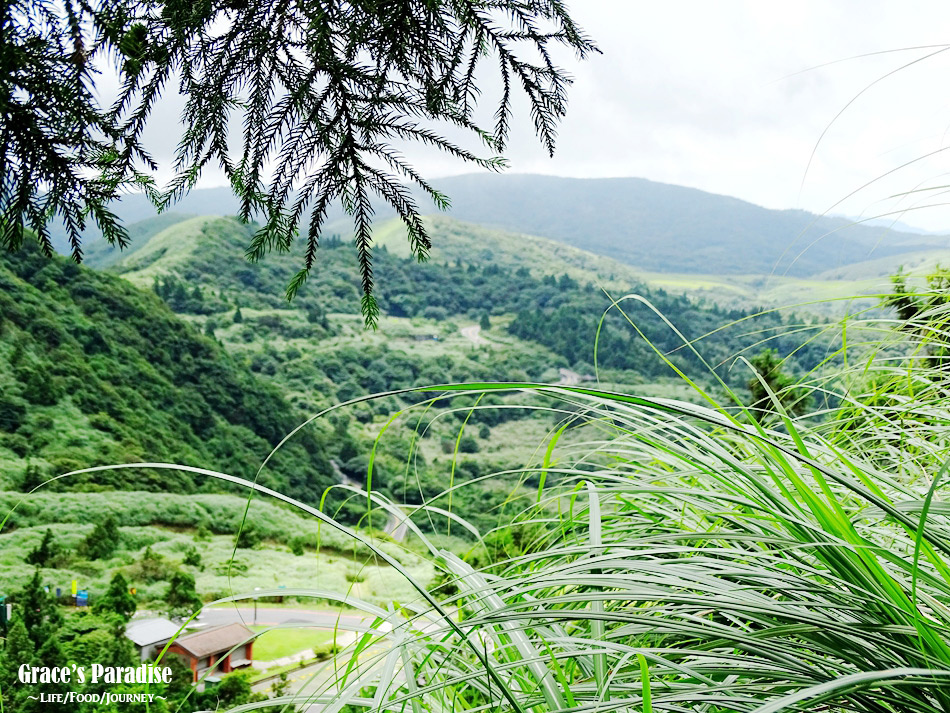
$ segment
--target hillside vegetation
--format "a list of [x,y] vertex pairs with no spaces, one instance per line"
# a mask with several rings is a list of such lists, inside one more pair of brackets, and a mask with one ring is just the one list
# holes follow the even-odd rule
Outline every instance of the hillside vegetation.
[[[30,248],[17,253],[0,255],[0,478],[5,487],[29,490],[51,475],[101,464],[164,461],[224,469],[251,479],[269,450],[298,423],[293,412],[278,390],[244,370],[216,343],[176,317],[156,295],[138,289],[122,279],[83,268],[61,258],[49,259]],[[262,481],[309,500],[334,481],[319,438],[306,432],[262,472]],[[220,488],[183,473],[116,472],[59,481],[54,487],[77,487],[193,491],[207,487]]]
[[[820,216],[800,210],[771,210],[737,199],[679,186],[658,183],[639,178],[577,179],[517,174],[475,174],[438,179],[435,185],[452,199],[449,217],[486,227],[541,237],[617,260],[647,272],[682,273],[714,276],[737,275],[808,277],[856,263],[887,257],[891,267],[905,260],[899,256],[948,249],[948,236],[924,235],[875,223],[856,223],[845,218]],[[174,207],[180,213],[234,215],[238,205],[227,188],[196,190]],[[143,196],[127,196],[114,210],[130,224],[150,218],[155,213]],[[348,236],[351,229],[339,205],[328,213],[329,234],[335,227]],[[395,216],[389,208],[379,204],[376,216],[381,223]],[[420,206],[432,205],[426,197],[418,196]]]
[[[337,660],[327,663],[304,696],[279,701],[290,705],[331,704],[335,710],[649,711],[705,713],[777,713],[782,710],[875,713],[939,713],[950,708],[950,524],[944,490],[950,426],[947,409],[949,278],[944,272],[927,279],[924,294],[900,279],[870,318],[833,321],[703,303],[649,288],[618,268],[608,292],[635,293],[600,323],[610,299],[592,278],[607,267],[606,258],[552,249],[546,263],[541,239],[519,242],[450,221],[434,224],[446,237],[444,252],[422,267],[381,243],[375,266],[387,279],[379,298],[386,315],[377,334],[361,329],[351,246],[332,237],[320,248],[321,270],[290,305],[279,296],[300,257],[292,253],[252,266],[238,257],[253,229],[226,218],[201,216],[154,232],[107,266],[139,286],[55,262],[9,268],[5,274],[3,345],[15,411],[25,417],[3,441],[10,450],[20,430],[82,398],[81,382],[38,403],[59,362],[86,359],[97,388],[113,387],[103,374],[123,368],[87,348],[80,329],[111,319],[136,329],[107,335],[110,351],[128,343],[158,362],[156,377],[133,357],[125,398],[155,397],[148,384],[193,378],[190,362],[203,354],[253,394],[261,377],[274,383],[273,405],[296,417],[346,401],[312,424],[335,489],[323,512],[344,522],[390,530],[393,538],[359,533],[352,557],[338,539],[300,594],[322,601],[357,592],[351,604],[373,622]],[[127,529],[112,525],[120,545],[106,557],[86,558],[96,528],[76,521],[113,508],[120,513],[139,496],[57,493],[27,499],[11,524],[0,565],[21,582],[29,573],[24,564],[49,526],[71,551],[47,576],[83,575],[102,587],[113,570],[143,577],[163,563],[201,583],[207,597],[228,592],[236,569],[244,586],[269,586],[254,570],[271,569],[277,578],[264,596],[280,596],[280,582],[304,579],[315,523],[288,512],[302,503],[251,509],[251,536],[231,545],[242,499],[221,495],[155,499],[171,516],[143,510]],[[21,365],[42,359],[47,344],[70,347],[32,383]],[[146,315],[173,361],[148,351]],[[45,315],[58,337],[39,342],[35,317]],[[209,418],[223,430],[237,426],[209,404]],[[112,312],[86,303],[91,295],[107,305],[148,305]],[[776,346],[753,360],[760,373],[733,357]],[[280,448],[291,454],[305,442],[294,439]],[[406,543],[393,543],[402,519]]]
[[[52,533],[52,558],[40,564],[43,579],[66,592],[74,578],[95,597],[105,592],[114,573],[121,572],[136,588],[140,606],[162,607],[161,601],[173,574],[182,568],[195,576],[197,593],[205,602],[255,588],[294,588],[319,586],[331,591],[347,588],[347,577],[364,582],[358,595],[373,601],[387,602],[398,592],[406,593],[412,590],[391,568],[380,564],[368,548],[328,526],[319,528],[313,520],[268,500],[254,499],[249,506],[246,498],[234,495],[127,492],[39,493],[28,496],[0,492],[0,513],[12,512],[0,535],[0,580],[3,592],[17,591],[28,584],[36,569],[27,559],[40,546],[47,532]],[[98,523],[110,517],[120,524],[114,550],[103,556],[91,556],[83,547]],[[431,567],[389,541],[376,542],[424,580],[431,577]],[[306,599],[302,602],[312,607],[326,604]],[[321,563],[315,574],[314,562]]]
[[[539,238],[513,235],[438,217],[430,222],[437,244],[430,262],[420,265],[410,257],[396,221],[380,226],[376,273],[385,279],[378,298],[382,310],[391,318],[426,319],[456,328],[468,321],[509,316],[508,337],[546,345],[567,362],[551,363],[548,353],[535,351],[534,368],[528,368],[529,355],[523,352],[516,366],[510,364],[511,350],[493,356],[490,374],[453,370],[455,378],[509,379],[512,367],[536,380],[550,366],[571,366],[585,373],[593,371],[595,338],[600,317],[614,299],[635,293],[651,304],[691,341],[712,334],[694,346],[710,363],[721,366],[749,345],[743,335],[754,330],[785,354],[797,350],[795,359],[809,368],[823,359],[824,342],[801,348],[801,338],[786,339],[782,333],[795,320],[774,312],[758,316],[740,329],[717,333],[722,326],[752,316],[757,309],[722,309],[715,301],[701,302],[649,288],[628,265]],[[151,286],[179,313],[207,317],[203,324],[226,329],[228,348],[235,350],[232,308],[241,307],[241,320],[249,313],[253,322],[239,329],[249,342],[268,332],[274,346],[296,339],[294,347],[302,348],[301,338],[311,340],[300,356],[307,361],[307,352],[346,348],[348,340],[338,338],[328,314],[356,312],[359,284],[352,266],[351,246],[332,236],[321,248],[321,271],[289,305],[279,295],[296,268],[297,254],[277,255],[257,265],[241,260],[240,250],[255,229],[228,218],[206,217],[189,219],[157,234],[108,268],[144,287]],[[653,351],[643,339],[630,338],[624,318],[613,313],[602,335],[607,345],[600,356],[604,366],[655,379],[672,373],[647,355]],[[628,303],[624,306],[648,339],[680,365],[701,365],[679,337],[656,315]],[[422,380],[391,377],[369,383],[369,392],[426,383]],[[359,354],[350,354],[351,361],[362,362]],[[623,332],[624,344],[612,343]],[[385,366],[391,373],[400,361]],[[428,384],[446,380],[432,377]]]

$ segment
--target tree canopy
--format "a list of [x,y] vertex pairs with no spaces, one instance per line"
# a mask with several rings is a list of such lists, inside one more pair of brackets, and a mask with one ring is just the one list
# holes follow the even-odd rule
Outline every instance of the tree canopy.
[[[415,141],[491,170],[502,168],[516,91],[526,94],[535,131],[547,152],[554,152],[557,124],[566,112],[569,75],[555,63],[556,46],[566,47],[582,58],[598,50],[572,20],[562,0],[286,0],[97,0],[15,0],[4,4],[0,50],[3,151],[0,155],[0,244],[16,250],[30,228],[48,255],[53,251],[48,224],[58,215],[65,225],[75,260],[82,260],[82,232],[92,220],[110,243],[123,245],[129,238],[108,204],[127,189],[146,190],[161,210],[189,190],[209,165],[219,165],[242,201],[241,218],[259,217],[262,223],[246,253],[256,260],[273,250],[286,251],[299,231],[308,241],[302,266],[286,290],[291,298],[317,263],[318,242],[328,209],[338,200],[352,217],[363,290],[362,311],[372,325],[378,312],[373,296],[371,223],[374,197],[389,202],[405,223],[414,256],[425,260],[431,243],[410,188],[415,183],[442,209],[449,201],[408,162],[397,145]],[[171,84],[184,96],[183,131],[174,162],[175,177],[163,191],[156,188],[149,173],[158,167],[142,137],[149,117]],[[481,126],[476,115],[482,64],[491,63],[501,78],[501,89],[491,126]],[[112,106],[101,106],[95,79],[107,61],[117,64],[122,87]],[[483,142],[487,156],[448,140],[439,127],[456,126]]]

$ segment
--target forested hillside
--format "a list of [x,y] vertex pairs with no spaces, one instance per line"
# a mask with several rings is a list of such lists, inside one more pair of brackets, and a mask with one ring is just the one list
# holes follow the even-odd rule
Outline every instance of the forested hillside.
[[[766,344],[791,358],[786,368],[801,373],[822,361],[830,345],[801,336],[797,317],[725,309],[645,287],[624,264],[537,238],[524,239],[442,218],[431,223],[436,239],[444,238],[430,262],[421,265],[404,253],[395,228],[382,231],[375,258],[384,320],[378,333],[366,332],[358,315],[360,288],[351,244],[331,235],[319,249],[320,269],[289,304],[282,293],[298,266],[299,249],[249,264],[242,254],[255,228],[227,217],[162,217],[132,226],[132,246],[124,253],[102,247],[91,249],[89,262],[124,279],[27,253],[5,257],[6,299],[16,302],[5,313],[7,431],[3,443],[15,456],[6,467],[8,486],[24,488],[42,477],[87,465],[143,461],[170,461],[205,466],[250,477],[273,445],[310,415],[374,393],[465,381],[574,382],[599,376],[606,383],[683,396],[675,371],[654,355],[654,347],[709,388],[717,389],[707,364],[736,389],[743,390],[749,370],[731,367],[735,357]],[[373,459],[373,488],[399,501],[419,505],[443,490],[446,474],[463,481],[523,465],[531,447],[513,434],[536,433],[539,440],[554,423],[524,414],[515,395],[474,400],[461,397],[441,400],[425,424],[397,421]],[[285,492],[314,501],[334,482],[366,483],[376,437],[389,416],[419,399],[414,395],[354,403],[316,420],[283,448],[264,472],[264,480]],[[468,488],[454,496],[451,506],[484,528],[493,525],[517,483],[498,479]],[[168,473],[122,474],[89,478],[98,487],[162,489],[170,484]],[[598,337],[598,324],[611,299],[634,293],[651,305],[625,300],[622,313],[611,311]],[[187,491],[222,487],[177,474],[174,487]],[[366,507],[350,500],[344,518],[355,522]],[[331,507],[343,505],[346,495],[333,490]],[[410,442],[417,449],[409,469],[406,462]]]
[[[729,309],[648,288],[623,264],[537,238],[520,238],[443,218],[431,222],[438,247],[429,263],[419,264],[404,251],[397,225],[384,226],[376,254],[376,273],[381,283],[378,300],[383,313],[394,318],[421,318],[456,329],[467,321],[506,319],[508,335],[545,346],[565,360],[557,365],[592,372],[598,321],[613,299],[636,293],[657,310],[628,300],[622,308],[636,323],[635,329],[615,310],[600,335],[599,365],[651,380],[672,375],[637,330],[682,368],[701,375],[703,364],[659,315],[665,316],[688,340],[696,340],[695,349],[737,384],[747,377],[729,371],[730,360],[751,346],[747,334],[787,355],[807,369],[824,359],[829,345],[823,341],[806,344],[801,334],[789,334],[789,325],[801,323],[801,318],[772,312],[753,317],[759,308]],[[477,368],[430,368],[423,359],[390,357],[365,379],[335,369],[336,358],[322,365],[308,357],[313,350],[346,349],[340,340],[331,340],[340,330],[326,316],[331,313],[357,313],[360,289],[351,245],[333,236],[320,247],[320,269],[290,304],[281,296],[296,269],[298,255],[274,255],[256,265],[242,260],[241,251],[255,229],[228,218],[203,217],[187,220],[161,232],[120,259],[109,256],[110,269],[143,286],[150,286],[178,313],[200,317],[208,333],[227,327],[232,351],[264,335],[271,346],[289,339],[297,342],[290,359],[279,358],[263,343],[265,354],[251,356],[252,365],[272,371],[331,373],[336,386],[353,379],[370,392],[465,378],[516,380],[524,373],[537,380],[551,364],[549,353],[526,350],[513,362],[511,353],[494,354],[490,363]],[[347,351],[343,361],[359,369],[373,358]],[[239,306],[244,324],[237,336],[232,327]],[[344,400],[364,390],[347,389],[335,395]]]
[[[212,468],[251,478],[270,449],[298,422],[279,390],[239,367],[219,345],[176,317],[155,294],[140,290],[122,279],[83,268],[61,258],[48,259],[31,248],[0,256],[0,442],[3,485],[27,490],[50,475],[99,464],[165,461]],[[262,475],[261,481],[308,499],[318,496],[332,480],[320,436],[310,431],[285,448]],[[222,488],[183,473],[122,471],[66,480],[54,486],[188,491]]]

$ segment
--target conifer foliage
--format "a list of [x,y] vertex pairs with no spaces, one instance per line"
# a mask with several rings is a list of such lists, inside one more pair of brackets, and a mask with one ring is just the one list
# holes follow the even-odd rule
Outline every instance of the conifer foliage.
[[[47,224],[58,212],[64,219],[75,259],[81,259],[81,231],[91,217],[110,242],[123,244],[128,238],[107,204],[128,186],[144,187],[163,208],[190,189],[209,163],[221,166],[242,202],[242,218],[262,217],[263,224],[248,249],[248,258],[259,259],[271,250],[286,251],[299,229],[307,236],[303,265],[287,288],[291,298],[316,264],[318,240],[329,208],[339,200],[352,217],[363,291],[362,310],[369,324],[379,314],[373,295],[371,232],[374,197],[389,203],[405,223],[414,255],[424,260],[431,242],[406,182],[417,184],[442,209],[449,203],[404,157],[398,146],[415,141],[491,170],[502,167],[515,92],[526,94],[535,131],[547,152],[554,152],[557,124],[566,112],[569,77],[555,62],[556,46],[567,47],[582,58],[598,50],[573,22],[561,0],[328,0],[200,0],[103,0],[97,3],[19,0],[4,5],[2,49],[3,152],[0,158],[0,243],[14,249],[22,243],[25,227],[32,228],[47,253],[53,252]],[[172,83],[185,96],[184,130],[175,159],[176,176],[166,191],[158,193],[142,171],[157,168],[142,141],[146,120]],[[483,61],[498,69],[501,90],[491,128],[476,124],[476,70]],[[96,61],[118,57],[123,85],[113,107],[99,107],[95,82]],[[450,125],[482,141],[487,157],[458,144],[439,129]]]

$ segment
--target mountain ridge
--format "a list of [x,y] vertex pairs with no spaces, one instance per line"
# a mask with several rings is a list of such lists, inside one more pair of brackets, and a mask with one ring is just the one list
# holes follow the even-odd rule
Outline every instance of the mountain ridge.
[[[950,247],[950,236],[914,233],[855,222],[839,217],[822,217],[799,209],[771,210],[737,198],[640,178],[577,179],[525,174],[468,174],[436,180],[436,185],[451,198],[452,207],[443,215],[482,226],[546,238],[628,263],[644,271],[672,273],[762,274],[807,277],[858,262]],[[239,205],[228,188],[196,189],[173,208],[180,213],[234,215]],[[143,196],[132,195],[114,208],[127,223],[155,214]],[[350,229],[341,206],[329,210],[325,233]],[[391,209],[377,203],[376,217],[381,223],[395,216]],[[417,194],[421,213],[430,214],[431,201]],[[94,237],[90,243],[90,253],[96,250]]]

